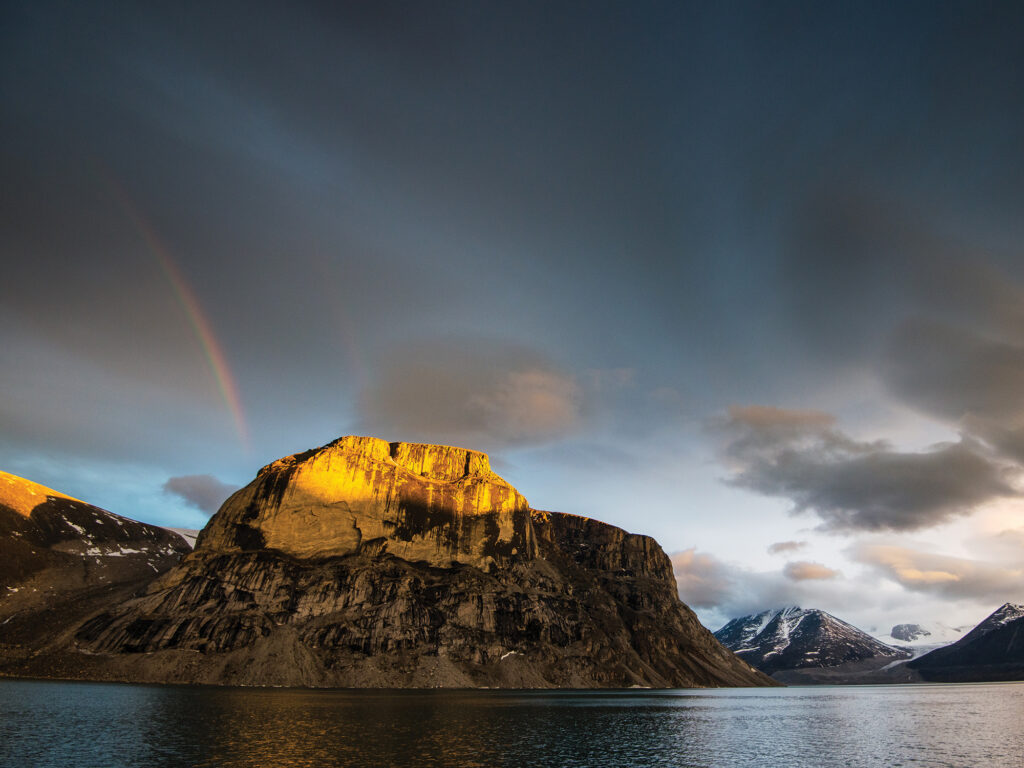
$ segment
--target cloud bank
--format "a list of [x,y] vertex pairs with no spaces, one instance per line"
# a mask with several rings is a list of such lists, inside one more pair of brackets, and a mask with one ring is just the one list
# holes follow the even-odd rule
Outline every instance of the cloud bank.
[[1010,565],[930,553],[907,547],[873,544],[863,544],[852,548],[851,553],[855,559],[908,590],[953,599],[974,599],[994,601],[1020,601],[1024,593],[1024,569],[1017,565]]
[[718,425],[727,439],[722,458],[732,471],[728,483],[767,495],[791,499],[794,513],[812,512],[822,520],[822,529],[840,532],[877,531],[912,531],[933,526],[972,512],[975,507],[997,498],[1020,495],[1011,482],[1012,473],[1005,465],[993,459],[979,442],[965,437],[956,443],[941,443],[924,452],[898,452],[884,441],[860,442],[836,429],[833,417],[821,412],[752,406],[731,408],[727,419]]

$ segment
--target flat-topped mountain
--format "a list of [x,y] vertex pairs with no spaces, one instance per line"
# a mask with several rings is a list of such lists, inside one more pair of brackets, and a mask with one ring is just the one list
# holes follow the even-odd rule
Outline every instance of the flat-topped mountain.
[[[807,670],[812,676],[817,670],[828,669],[834,674],[837,669],[846,673],[876,670],[885,664],[912,657],[909,651],[888,646],[853,626],[821,610],[789,607],[734,619],[714,633],[717,639],[749,663],[767,674],[790,681],[814,682],[806,673],[795,678],[787,674],[799,670]],[[837,679],[833,682],[847,682]]]
[[492,472],[485,454],[458,448],[348,437],[265,466],[251,483],[228,499],[200,534],[193,552],[136,596],[107,605],[74,627],[72,641],[20,665],[19,674],[41,674],[56,665],[69,677],[159,682],[357,687],[674,687],[773,684],[770,680],[722,647],[678,598],[670,561],[655,541],[588,518],[534,510],[512,486]]
[[405,560],[449,568],[455,563],[483,567],[537,557],[527,500],[491,470],[486,453],[444,446],[386,442],[377,438],[344,437],[322,448],[282,459],[261,469],[255,481],[232,496],[201,532],[196,548],[228,553],[266,549],[304,559],[320,559],[372,550],[388,553]]

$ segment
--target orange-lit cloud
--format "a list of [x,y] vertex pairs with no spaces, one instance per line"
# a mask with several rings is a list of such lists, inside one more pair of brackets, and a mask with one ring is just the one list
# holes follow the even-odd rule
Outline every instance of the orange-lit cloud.
[[1011,564],[995,563],[936,554],[907,547],[884,545],[859,545],[850,550],[853,557],[909,590],[932,593],[953,598],[985,598],[993,601],[1020,600],[1024,592],[1024,569],[1017,563]]
[[827,580],[836,578],[841,575],[839,571],[827,567],[819,563],[804,561],[794,561],[786,564],[783,570],[784,575],[789,579],[795,581],[818,580]]

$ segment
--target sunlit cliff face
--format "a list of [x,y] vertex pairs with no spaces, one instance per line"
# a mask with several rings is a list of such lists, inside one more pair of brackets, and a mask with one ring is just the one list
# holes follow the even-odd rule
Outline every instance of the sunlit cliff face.
[[533,558],[536,548],[527,500],[491,470],[486,454],[455,447],[387,442],[380,439],[349,436],[318,449],[283,459],[264,468],[253,483],[231,496],[197,541],[197,550],[232,551],[267,548],[302,558],[320,558],[369,550],[384,550],[410,561],[424,561],[444,567],[456,562],[485,566],[496,559]]

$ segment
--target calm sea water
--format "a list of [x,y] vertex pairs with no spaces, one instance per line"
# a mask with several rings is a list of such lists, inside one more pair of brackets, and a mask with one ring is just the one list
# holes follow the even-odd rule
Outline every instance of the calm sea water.
[[1003,684],[604,692],[360,692],[172,687],[0,680],[0,765],[37,768],[79,766],[118,767],[193,766],[528,766],[788,766],[822,768],[833,766],[1021,767],[1024,763],[1024,683]]

